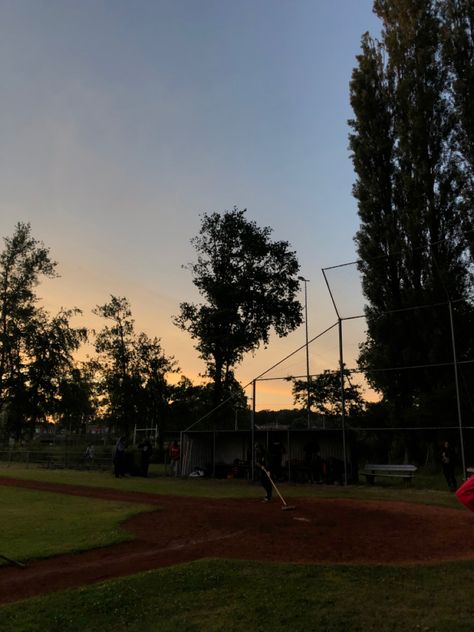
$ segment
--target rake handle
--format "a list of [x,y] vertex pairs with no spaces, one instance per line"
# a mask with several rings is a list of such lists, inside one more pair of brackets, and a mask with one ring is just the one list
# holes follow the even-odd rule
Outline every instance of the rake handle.
[[21,568],[25,568],[26,566],[25,564],[16,560],[14,560],[2,554],[0,554],[0,558],[4,559],[4,560],[17,566]]
[[287,504],[285,500],[281,494],[278,488],[274,482],[269,472],[262,464],[258,465],[265,473],[268,477],[273,487],[277,493],[284,505],[286,506]]

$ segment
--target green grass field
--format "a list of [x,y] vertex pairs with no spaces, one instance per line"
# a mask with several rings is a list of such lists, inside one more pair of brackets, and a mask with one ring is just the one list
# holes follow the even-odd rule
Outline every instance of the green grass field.
[[[1,526],[0,553],[14,559],[22,561],[34,558],[42,558],[69,552],[85,550],[104,546],[131,539],[130,535],[120,527],[121,523],[132,516],[149,508],[145,505],[138,505],[134,503],[108,502],[53,493],[31,491],[0,486],[0,504]],[[0,558],[0,565],[7,563]]]
[[462,563],[399,568],[386,566],[306,566],[217,561],[210,560],[191,563],[38,598],[0,608],[0,629],[18,632],[69,632],[100,631],[220,632],[261,631],[283,632],[336,631],[344,632],[417,631],[470,631],[473,627],[474,605],[472,601],[474,563]]
[[[24,601],[0,607],[0,630],[26,632],[105,630],[196,631],[300,631],[471,630],[474,613],[472,590],[474,579],[474,562],[405,566],[301,565],[203,560]],[[120,530],[120,523],[128,516],[147,507],[10,488],[0,486],[1,520],[3,554],[22,559],[82,548],[91,548],[123,539],[127,535]],[[77,484],[170,494],[215,497],[246,497],[260,495],[260,490],[253,485],[242,481],[177,480],[161,478],[116,480],[108,473],[46,470],[16,467],[0,468],[0,475]],[[453,495],[443,490],[397,486],[362,486],[336,487],[283,485],[282,490],[289,496],[340,497],[370,499],[402,500],[459,507]],[[70,533],[71,522],[77,522],[74,533]],[[39,531],[27,525],[42,525]]]

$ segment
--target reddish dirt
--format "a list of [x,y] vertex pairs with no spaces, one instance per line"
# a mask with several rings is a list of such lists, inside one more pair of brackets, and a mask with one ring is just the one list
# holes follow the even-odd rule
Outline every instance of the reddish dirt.
[[439,507],[397,502],[358,501],[345,499],[297,499],[295,511],[282,511],[280,502],[265,504],[259,500],[205,499],[176,497],[20,480],[0,477],[0,484],[89,497],[157,505],[157,510],[134,517],[123,526],[136,537],[133,541],[77,554],[63,555],[48,559],[30,561],[24,569],[12,566],[0,568],[0,603],[131,574],[138,572],[203,558],[216,558],[304,563],[422,564],[461,559],[474,559],[474,517],[471,513]]

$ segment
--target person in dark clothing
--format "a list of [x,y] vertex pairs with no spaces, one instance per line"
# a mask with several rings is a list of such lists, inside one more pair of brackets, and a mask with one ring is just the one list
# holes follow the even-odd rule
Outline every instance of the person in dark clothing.
[[283,468],[282,467],[283,456],[286,452],[286,451],[283,445],[280,441],[275,439],[270,442],[268,450],[268,465],[267,469],[269,469],[271,473],[273,480],[277,481],[281,480]]
[[88,444],[84,454],[84,461],[87,466],[91,466],[93,464],[95,456],[95,452],[93,444]]
[[113,460],[115,477],[119,478],[125,476],[126,464],[126,455],[125,451],[126,447],[126,436],[121,436],[117,442],[114,452]]
[[449,490],[454,492],[457,488],[457,482],[455,477],[454,468],[454,457],[453,452],[450,446],[448,441],[444,441],[441,452],[441,458],[443,473],[447,482]]
[[152,444],[147,436],[138,446],[140,453],[140,474],[144,477],[148,477],[148,471],[153,449]]
[[319,444],[315,439],[311,439],[304,447],[304,453],[305,467],[309,482],[312,483],[322,483],[322,467]]
[[265,470],[270,471],[270,476],[274,477],[270,469],[270,460],[267,453],[265,449],[261,444],[257,443],[255,446],[255,460],[260,476],[260,481],[265,491],[264,502],[270,502],[272,499],[273,486]]

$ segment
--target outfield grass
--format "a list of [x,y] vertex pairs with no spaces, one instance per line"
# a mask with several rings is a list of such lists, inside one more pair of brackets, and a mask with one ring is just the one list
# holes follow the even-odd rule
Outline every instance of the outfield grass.
[[[474,562],[408,566],[299,565],[203,560],[28,600],[0,607],[0,629],[9,632],[81,632],[85,630],[203,632],[272,631],[344,631],[427,630],[460,631],[473,629],[474,604],[472,597]],[[102,546],[130,538],[120,527],[120,523],[133,514],[145,510],[146,506],[62,495],[0,486],[1,538],[0,553],[22,560]],[[0,466],[0,474],[19,478],[167,494],[215,497],[254,497],[260,493],[260,487],[244,481],[178,480],[161,477],[116,479],[108,473]],[[461,507],[448,491],[392,486],[357,486],[281,485],[282,491],[289,496],[339,497],[380,500],[398,500]]]
[[[0,464],[0,476],[7,476],[15,478],[117,489],[125,491],[135,491],[168,495],[219,498],[253,498],[262,495],[260,484],[242,480],[180,479],[156,475],[151,468],[151,478],[131,477],[116,479],[111,473],[95,471],[54,470],[33,466],[27,467],[21,464],[15,464],[8,467],[4,464]],[[461,508],[454,495],[445,489],[439,489],[439,477],[422,476],[413,486],[408,487],[404,484],[350,485],[346,487],[333,485],[288,484],[284,483],[278,486],[285,497],[348,498],[363,500],[396,500]]]
[[472,586],[474,579],[474,563],[455,563],[424,567],[292,565],[218,561],[200,561],[125,578],[30,600],[0,608],[2,630],[13,632],[53,631],[80,632],[87,630],[115,631],[210,632],[270,631],[274,632],[345,631],[355,632],[408,631],[414,630],[451,631],[472,630],[474,611],[472,599]]
[[[1,526],[0,553],[17,560],[49,557],[55,555],[100,547],[131,539],[131,535],[121,528],[120,524],[133,515],[149,509],[146,505],[83,498],[53,493],[40,492],[0,486],[0,506]],[[6,562],[0,558],[0,565]]]

